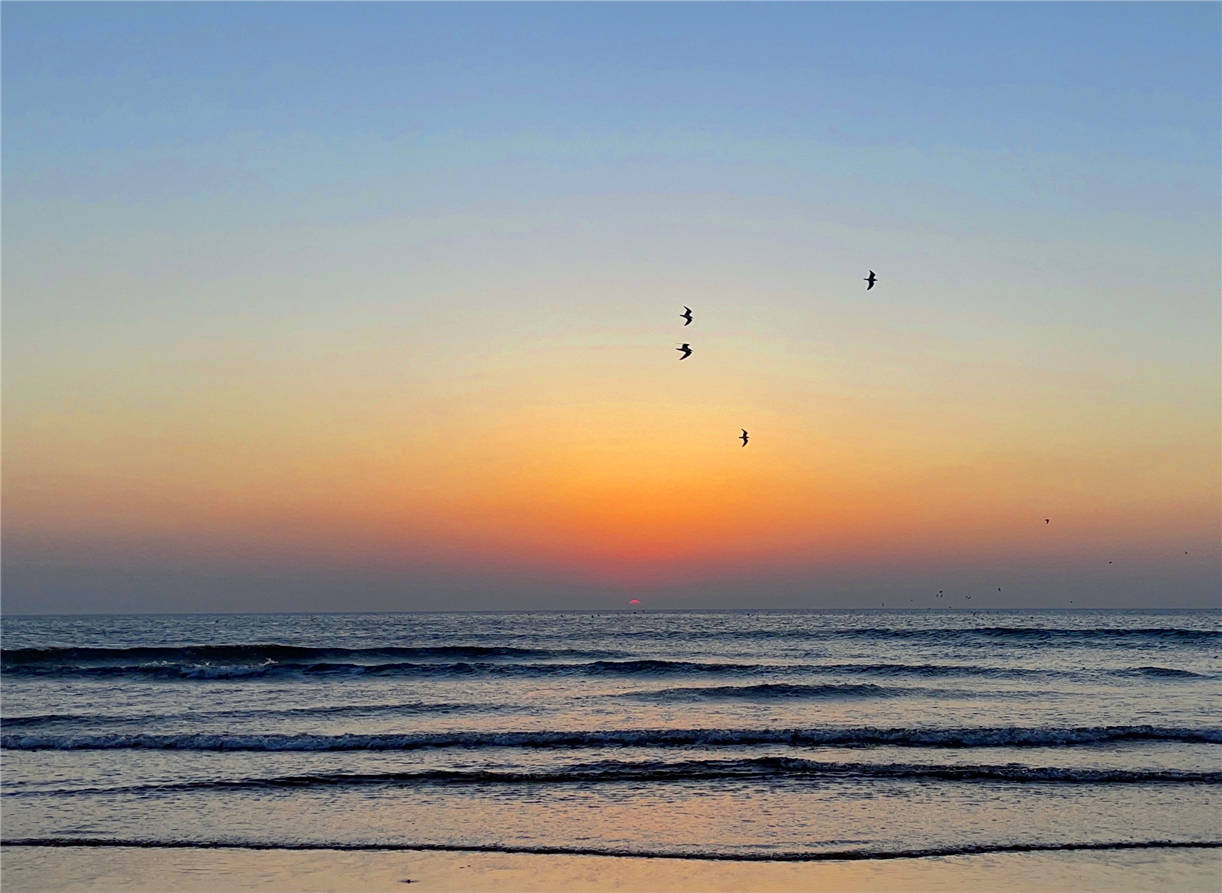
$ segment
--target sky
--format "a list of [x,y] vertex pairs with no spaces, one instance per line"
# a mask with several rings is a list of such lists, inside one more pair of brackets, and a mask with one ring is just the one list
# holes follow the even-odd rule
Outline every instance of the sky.
[[881,607],[1100,607],[1219,607],[1222,578],[1222,176],[1222,5],[1214,3],[680,4],[27,3],[3,3],[3,609],[7,613],[623,608]]

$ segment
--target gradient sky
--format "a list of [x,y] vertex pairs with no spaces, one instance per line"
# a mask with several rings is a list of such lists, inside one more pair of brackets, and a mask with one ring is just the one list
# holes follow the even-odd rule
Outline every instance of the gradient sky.
[[[1222,435],[1220,4],[87,4],[3,3],[3,595],[5,612],[609,608],[638,596],[646,608],[962,605],[1005,606],[1218,606]],[[696,353],[681,364],[673,347],[686,339]]]

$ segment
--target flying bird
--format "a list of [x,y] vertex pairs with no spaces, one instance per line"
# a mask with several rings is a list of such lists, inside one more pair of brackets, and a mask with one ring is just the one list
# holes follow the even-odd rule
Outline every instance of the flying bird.
[[742,446],[745,447],[748,443],[749,438],[746,429],[739,429],[743,431],[739,438],[742,442]]
[[692,320],[692,312],[690,308],[684,305],[685,313],[679,315],[685,320],[684,324],[685,326],[690,324]]
[[1050,519],[1049,518],[1045,518],[1044,520],[1046,525],[1047,525],[1050,523]]
[[683,353],[679,360],[681,361],[691,355],[692,351],[689,343],[683,343],[680,347],[674,348]]
[[874,271],[870,270],[869,272],[869,276],[864,279],[867,283],[867,290],[871,290],[877,280]]

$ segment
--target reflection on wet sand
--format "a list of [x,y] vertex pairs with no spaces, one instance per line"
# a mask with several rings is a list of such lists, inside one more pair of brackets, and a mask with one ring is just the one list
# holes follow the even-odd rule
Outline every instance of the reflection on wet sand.
[[218,891],[332,891],[466,893],[602,893],[663,890],[684,893],[827,891],[890,893],[921,891],[1019,893],[1050,893],[1054,891],[1200,891],[1217,889],[1222,860],[1217,849],[1158,850],[1011,854],[853,862],[805,863],[762,863],[583,856],[417,852],[259,851],[239,850],[7,847],[2,854],[5,893],[36,891],[93,891],[211,893]]

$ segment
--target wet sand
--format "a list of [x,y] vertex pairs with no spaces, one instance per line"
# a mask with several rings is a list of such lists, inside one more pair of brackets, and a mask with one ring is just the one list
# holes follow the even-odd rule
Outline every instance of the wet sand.
[[59,847],[7,847],[0,851],[0,880],[6,893],[33,891],[276,891],[444,891],[448,893],[569,893],[615,891],[674,891],[683,893],[744,891],[874,891],[878,893],[949,891],[1045,893],[1051,891],[1216,891],[1222,888],[1222,849],[1148,849],[1124,851],[1020,853],[847,862],[779,863],[520,854],[431,852],[377,852]]

